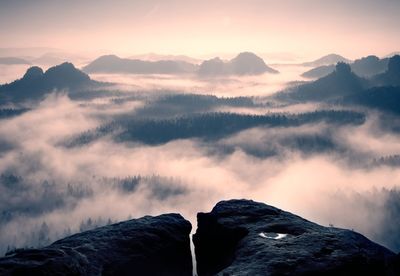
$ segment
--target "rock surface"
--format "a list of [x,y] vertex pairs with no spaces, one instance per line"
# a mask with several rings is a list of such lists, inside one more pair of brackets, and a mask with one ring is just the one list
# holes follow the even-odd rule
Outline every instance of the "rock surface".
[[58,241],[44,248],[24,250],[0,259],[0,275],[192,275],[192,264],[189,235],[191,230],[191,224],[178,214],[166,214],[155,217],[145,217],[111,225],[74,235]]
[[[198,214],[198,228],[193,238],[199,276],[208,275],[400,275],[400,256],[373,242],[356,232],[332,227],[323,227],[292,214],[264,204],[248,200],[232,200],[219,202],[211,212]],[[166,214],[155,217],[148,216],[111,225],[67,237],[41,249],[31,249],[19,250],[0,259],[0,275],[192,275],[192,261],[189,236],[192,225],[179,214]]]
[[198,213],[198,229],[193,238],[196,254],[198,274],[203,275],[342,275],[399,275],[398,267],[394,267],[395,259],[399,257],[389,250],[369,240],[360,234],[349,230],[320,226],[295,215],[267,205],[247,200],[232,200],[219,202],[210,213]]

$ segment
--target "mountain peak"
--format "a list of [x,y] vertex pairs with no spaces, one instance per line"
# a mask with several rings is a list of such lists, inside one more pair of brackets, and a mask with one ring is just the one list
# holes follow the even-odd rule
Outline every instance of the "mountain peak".
[[219,75],[255,75],[262,74],[266,72],[271,73],[277,73],[279,72],[267,66],[263,59],[253,53],[249,52],[241,52],[234,58],[227,62],[225,62],[218,57],[205,61],[201,64],[198,72],[202,75],[216,76]]
[[267,66],[267,65],[262,58],[251,52],[242,52],[239,54],[234,58],[230,61],[233,67],[232,69],[234,74],[242,75],[257,74],[261,74],[266,72],[273,73],[277,73],[279,72],[275,70]]
[[58,85],[66,86],[67,88],[71,84],[78,85],[82,83],[90,80],[89,76],[76,68],[72,63],[66,62],[59,65],[50,68],[46,71],[44,75],[48,81],[53,82]]
[[31,66],[26,72],[23,77],[25,79],[32,79],[40,77],[44,74],[43,69],[37,66]]
[[340,55],[336,54],[332,53],[334,54],[329,54],[324,56],[320,58],[310,62],[306,62],[301,65],[306,66],[310,66],[314,67],[327,65],[331,65],[335,64],[339,62],[343,62],[348,63],[350,62],[350,60]]
[[251,52],[246,51],[244,52],[239,53],[236,57],[237,59],[244,58],[260,59],[262,59],[255,54]]

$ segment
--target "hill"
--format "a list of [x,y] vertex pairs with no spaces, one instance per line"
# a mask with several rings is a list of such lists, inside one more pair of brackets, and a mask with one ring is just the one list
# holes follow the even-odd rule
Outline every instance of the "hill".
[[319,79],[313,82],[298,86],[288,93],[280,95],[299,101],[328,101],[363,91],[368,85],[368,80],[359,77],[354,73],[352,71],[350,65],[343,63],[338,63],[335,67],[335,71],[326,76]]
[[[380,59],[377,56],[370,56],[364,57],[356,60],[352,63],[350,63],[351,68],[354,73],[360,76],[368,78],[380,73],[383,73],[387,68],[389,60],[388,58]],[[324,66],[319,66],[303,73],[302,76],[308,78],[320,78],[325,76],[331,73],[335,70],[335,65],[322,65]]]
[[150,61],[135,59],[131,59],[121,58],[115,55],[106,55],[98,58],[85,66],[82,70],[87,73],[120,73],[143,74],[168,74],[187,73],[191,73],[198,69],[196,65],[189,63],[185,61],[169,60]]
[[279,73],[278,71],[268,66],[264,61],[264,60],[253,53],[247,52],[242,52],[234,58],[226,62],[217,57],[209,60],[204,61],[200,66],[197,74],[204,76],[234,75],[257,75],[265,73]]
[[312,67],[323,66],[328,65],[332,65],[337,63],[340,62],[348,63],[352,61],[340,55],[336,54],[329,54],[313,61],[309,62],[302,63],[303,66]]

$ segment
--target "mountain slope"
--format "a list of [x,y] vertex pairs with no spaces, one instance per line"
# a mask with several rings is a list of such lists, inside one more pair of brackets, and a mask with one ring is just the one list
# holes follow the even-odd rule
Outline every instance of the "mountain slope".
[[[377,56],[370,56],[364,57],[356,60],[350,64],[352,71],[356,74],[360,76],[369,78],[377,74],[385,72],[387,68],[389,59],[388,58],[380,59]],[[322,65],[324,66],[319,66],[312,69],[303,73],[302,76],[308,78],[320,78],[325,76],[331,73],[335,70],[335,65]]]

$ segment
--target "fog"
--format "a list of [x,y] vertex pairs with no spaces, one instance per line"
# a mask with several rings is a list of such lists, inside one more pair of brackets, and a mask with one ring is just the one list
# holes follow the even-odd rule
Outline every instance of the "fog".
[[238,96],[266,96],[276,92],[285,88],[290,81],[304,81],[300,74],[307,70],[307,67],[296,65],[274,65],[274,68],[280,71],[280,74],[265,74],[253,76],[245,76],[239,77],[235,76],[217,77],[199,77],[191,74],[183,75],[164,75],[108,74],[91,74],[91,77],[96,80],[107,82],[119,83],[118,88],[124,91],[133,89],[144,91],[151,93],[155,92],[158,93],[163,90],[201,94],[210,94],[227,97]]
[[[196,227],[196,212],[208,211],[220,200],[234,198],[247,198],[264,202],[305,217],[321,224],[353,229],[395,250],[400,251],[400,241],[396,235],[400,226],[393,220],[399,216],[399,193],[400,172],[397,167],[376,162],[380,158],[398,154],[400,150],[399,134],[380,128],[379,113],[366,112],[366,120],[345,122],[323,119],[311,120],[293,124],[240,127],[235,131],[223,133],[216,137],[193,134],[155,143],[120,137],[127,127],[126,120],[138,120],[145,125],[150,117],[173,121],[180,116],[196,116],[200,113],[226,112],[228,118],[234,114],[275,114],[282,115],[312,112],[323,109],[338,109],[334,106],[311,104],[283,105],[269,105],[269,95],[287,86],[288,80],[300,80],[301,68],[286,67],[280,76],[239,77],[207,79],[186,76],[92,75],[94,79],[119,82],[111,88],[123,94],[85,100],[70,99],[67,91],[55,91],[24,114],[0,120],[0,211],[0,253],[16,247],[33,247],[47,244],[66,235],[109,223],[136,217],[172,212],[182,213]],[[183,94],[195,100],[184,105],[171,96]],[[235,101],[225,97],[244,96],[245,100]],[[221,98],[197,98],[197,95],[215,95]],[[6,74],[1,75],[3,82],[13,78]],[[116,121],[114,128],[102,127]],[[78,140],[84,134],[92,139]],[[199,101],[205,102],[200,106],[195,105]]]

